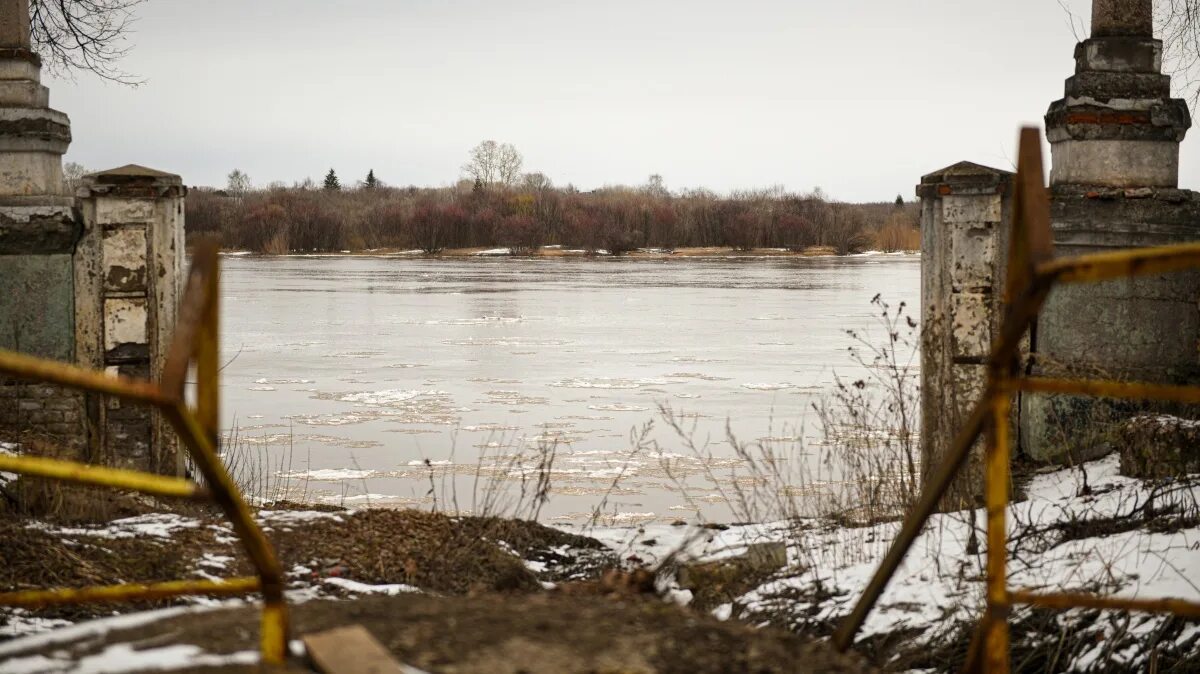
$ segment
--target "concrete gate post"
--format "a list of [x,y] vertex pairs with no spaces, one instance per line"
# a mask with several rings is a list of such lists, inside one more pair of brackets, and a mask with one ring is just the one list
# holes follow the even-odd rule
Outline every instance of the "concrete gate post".
[[[922,303],[921,402],[922,479],[926,479],[945,457],[951,443],[985,389],[987,359],[992,339],[1000,324],[1004,261],[1011,213],[1012,173],[964,162],[924,176],[916,191],[921,201],[921,299]],[[982,485],[981,443],[942,504],[950,509],[974,503]]]
[[[1075,47],[1076,71],[1066,82],[1064,98],[1051,103],[1045,119],[1053,164],[1050,172],[1051,220],[1056,255],[1065,256],[1200,240],[1200,194],[1177,188],[1179,146],[1192,122],[1184,100],[1170,98],[1170,77],[1162,73],[1162,42],[1152,37],[1152,0],[1094,0],[1092,35]],[[1052,292],[1036,325],[1030,353],[1033,374],[1184,384],[1200,383],[1200,310],[1200,272],[1191,272],[1061,287]],[[1034,459],[1069,462],[1087,459],[1115,447],[1113,432],[1131,416],[1149,410],[1185,412],[1168,406],[1068,396],[1024,395],[1021,399],[1021,449]]]
[[[86,176],[78,193],[84,232],[77,251],[76,278],[78,292],[76,297],[78,360],[90,366],[133,377],[158,379],[171,343],[180,296],[184,261],[184,198],[186,191],[179,176],[132,165]],[[184,469],[175,434],[157,412],[144,405],[127,403],[109,397],[99,412],[105,459],[112,465],[178,474]]]

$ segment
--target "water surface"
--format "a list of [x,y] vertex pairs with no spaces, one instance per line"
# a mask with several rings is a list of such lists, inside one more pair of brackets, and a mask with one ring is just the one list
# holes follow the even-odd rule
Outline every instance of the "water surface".
[[[895,305],[905,300],[915,314],[919,290],[919,258],[912,256],[673,260],[495,259],[433,260],[348,256],[223,257],[223,423],[236,427],[240,444],[261,488],[289,487],[295,497],[349,504],[448,506],[456,495],[460,510],[510,507],[535,488],[539,465],[552,450],[551,492],[543,517],[583,519],[598,506],[618,519],[685,518],[698,506],[720,518],[728,489],[715,488],[707,477],[736,468],[732,448],[724,442],[726,422],[741,439],[785,446],[794,457],[806,453],[816,424],[808,406],[833,384],[834,373],[853,374],[846,329],[881,332],[871,297],[880,292]],[[689,447],[659,419],[659,406],[669,406],[688,428],[696,446]],[[630,437],[651,420],[656,424],[644,437]]]

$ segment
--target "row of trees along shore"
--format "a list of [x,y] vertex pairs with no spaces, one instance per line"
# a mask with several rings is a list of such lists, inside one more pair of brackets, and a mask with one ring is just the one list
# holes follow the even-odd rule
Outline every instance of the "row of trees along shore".
[[520,155],[509,145],[486,141],[475,148],[463,170],[465,178],[451,187],[387,187],[371,171],[364,180],[348,188],[331,169],[320,184],[309,181],[291,186],[276,184],[257,190],[242,171],[231,172],[226,189],[192,188],[186,203],[189,235],[219,234],[225,247],[271,254],[378,249],[419,249],[431,254],[448,249],[508,247],[515,254],[528,254],[542,246],[619,254],[641,248],[713,247],[740,250],[775,248],[802,251],[818,248],[840,255],[870,249],[889,251],[918,249],[917,207],[899,197],[893,202],[852,204],[831,200],[818,189],[806,194],[791,193],[780,187],[735,191],[725,196],[703,189],[669,191],[659,175],[638,186],[611,186],[583,193],[572,186],[557,187],[542,173],[520,173]]

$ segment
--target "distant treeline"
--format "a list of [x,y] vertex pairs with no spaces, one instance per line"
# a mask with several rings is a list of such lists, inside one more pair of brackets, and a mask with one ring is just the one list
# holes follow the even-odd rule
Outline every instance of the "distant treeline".
[[450,188],[400,188],[364,185],[348,190],[326,179],[326,185],[223,190],[192,188],[187,198],[187,227],[190,234],[219,233],[225,247],[268,253],[309,252],[395,248],[423,250],[432,254],[448,248],[507,247],[520,254],[544,245],[617,254],[641,248],[724,247],[735,249],[786,248],[796,251],[824,246],[841,255],[862,250],[911,250],[919,247],[916,206],[901,201],[873,204],[848,204],[829,200],[819,190],[806,194],[789,193],[779,188],[735,192],[725,197],[703,189],[670,193],[656,179],[641,187],[609,187],[588,192],[556,187],[536,173],[516,185],[503,185],[465,180]]

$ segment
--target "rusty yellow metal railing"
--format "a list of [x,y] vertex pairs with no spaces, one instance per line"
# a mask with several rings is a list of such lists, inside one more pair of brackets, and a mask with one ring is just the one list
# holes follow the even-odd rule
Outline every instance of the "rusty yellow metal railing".
[[847,650],[905,556],[967,458],[976,440],[986,432],[984,501],[987,515],[986,608],[968,655],[966,670],[997,674],[1010,671],[1007,615],[1015,604],[1059,609],[1086,608],[1165,613],[1188,618],[1200,618],[1200,604],[1176,599],[1124,599],[1069,592],[1047,593],[1009,589],[1006,574],[1007,551],[1006,514],[1009,502],[1010,456],[1009,420],[1012,394],[1017,391],[1200,403],[1200,386],[1179,386],[1109,381],[1056,379],[1021,375],[1017,364],[1021,339],[1036,319],[1050,290],[1059,283],[1085,283],[1163,273],[1200,267],[1200,243],[1135,249],[1053,260],[1048,197],[1044,184],[1039,130],[1025,127],[1021,132],[1005,290],[1006,316],[989,355],[987,384],[981,399],[952,443],[944,461],[931,476],[865,591],[832,638],[837,649]]
[[[0,455],[0,471],[136,491],[166,497],[214,501],[230,521],[257,572],[257,576],[216,580],[190,580],[148,584],[125,584],[105,587],[65,588],[0,593],[0,606],[29,608],[60,604],[149,600],[188,595],[235,595],[260,593],[264,600],[260,639],[263,664],[283,665],[287,652],[288,618],[282,571],[274,551],[217,454],[219,431],[219,365],[218,360],[219,262],[217,245],[205,242],[196,246],[169,353],[159,383],[112,375],[0,349],[0,373],[24,379],[47,382],[79,390],[105,394],[154,406],[174,428],[203,480],[201,484],[185,479],[34,456]],[[194,362],[196,370],[196,408],[191,410],[184,399],[187,371]]]

